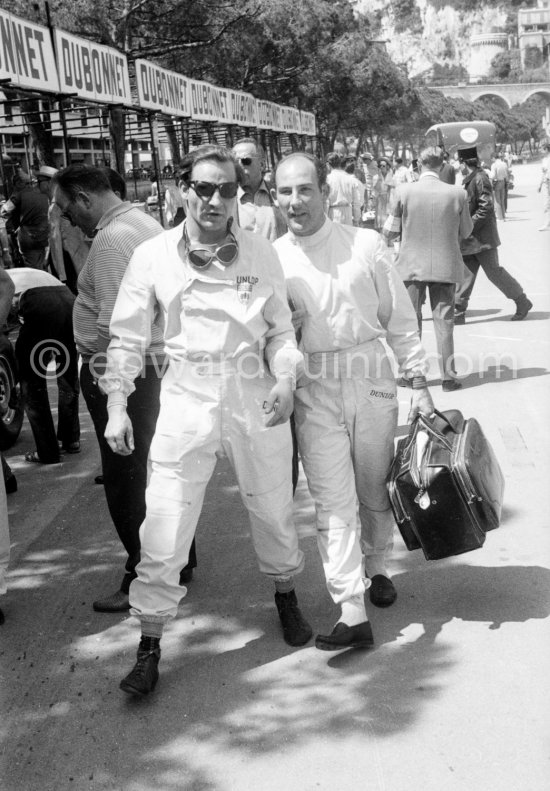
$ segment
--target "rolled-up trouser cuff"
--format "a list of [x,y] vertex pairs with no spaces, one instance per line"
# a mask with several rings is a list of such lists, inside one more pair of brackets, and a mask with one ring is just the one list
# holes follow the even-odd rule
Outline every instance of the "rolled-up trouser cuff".
[[303,554],[301,550],[298,551],[301,557],[299,564],[292,572],[278,573],[263,572],[265,575],[276,582],[284,582],[292,580],[294,576],[301,573],[304,569],[305,563],[305,559]]
[[133,607],[130,610],[130,614],[138,618],[141,622],[142,626],[147,623],[161,624],[165,624],[172,620],[174,616],[170,614],[166,615],[160,615],[141,613]]

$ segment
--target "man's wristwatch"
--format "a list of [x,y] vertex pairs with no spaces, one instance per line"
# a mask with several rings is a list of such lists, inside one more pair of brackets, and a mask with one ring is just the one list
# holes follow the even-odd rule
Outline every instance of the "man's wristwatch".
[[404,378],[408,386],[412,389],[422,389],[427,388],[427,382],[426,377],[422,374],[415,373],[409,376],[405,375]]

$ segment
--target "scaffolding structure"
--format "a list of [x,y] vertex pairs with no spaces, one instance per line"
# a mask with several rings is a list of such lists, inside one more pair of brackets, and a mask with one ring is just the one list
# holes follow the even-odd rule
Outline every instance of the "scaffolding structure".
[[[0,9],[0,175],[4,197],[8,196],[15,167],[21,167],[29,174],[43,163],[59,168],[74,163],[112,166],[136,182],[141,178],[154,176],[161,194],[161,180],[176,169],[179,160],[193,147],[209,141],[231,146],[241,137],[250,136],[260,142],[265,150],[269,167],[273,167],[285,151],[300,149],[317,152],[316,122],[313,114],[257,99],[250,94],[191,79],[145,60],[129,61],[124,53],[54,28],[49,19],[47,27],[22,19]],[[123,131],[123,144],[114,129],[116,120]],[[41,143],[48,143],[49,153],[45,158]]]

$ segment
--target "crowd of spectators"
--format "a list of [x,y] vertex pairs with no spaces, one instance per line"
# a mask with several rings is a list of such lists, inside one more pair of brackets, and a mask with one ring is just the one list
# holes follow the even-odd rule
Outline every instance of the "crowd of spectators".
[[[292,492],[297,485],[299,451],[316,510],[318,541],[329,591],[342,613],[331,634],[317,635],[316,646],[324,650],[371,646],[374,640],[363,602],[365,590],[375,606],[391,606],[397,595],[387,565],[392,543],[393,523],[385,486],[396,426],[396,385],[411,388],[410,420],[435,409],[426,383],[427,361],[421,342],[421,314],[426,292],[430,294],[440,356],[443,391],[461,388],[453,363],[453,324],[462,322],[479,267],[516,304],[515,321],[525,319],[532,305],[520,286],[498,263],[497,217],[505,220],[508,167],[499,155],[486,169],[473,147],[463,147],[452,162],[440,148],[428,148],[410,162],[362,151],[359,157],[331,152],[324,163],[304,151],[288,154],[269,174],[264,150],[254,138],[241,138],[231,150],[212,145],[199,146],[184,158],[164,196],[166,228],[126,199],[124,180],[112,169],[74,165],[60,171],[43,165],[33,178],[20,171],[1,214],[6,228],[0,227],[4,268],[0,273],[0,324],[12,313],[22,324],[16,348],[23,400],[37,448],[24,457],[31,463],[54,464],[81,450],[78,405],[80,387],[96,430],[108,509],[127,557],[119,589],[93,601],[96,612],[133,611],[143,624],[136,666],[120,685],[128,694],[148,694],[156,685],[163,625],[174,616],[196,564],[194,532],[216,453],[222,450],[231,458],[249,514],[260,569],[275,582],[275,601],[286,643],[303,646],[313,633],[297,605],[293,577],[304,565],[292,522]],[[260,391],[235,380],[236,359],[261,349],[268,378]],[[345,365],[352,350],[374,369],[308,380],[317,364]],[[9,544],[5,491],[0,498],[0,593],[4,593]],[[59,396],[57,429],[49,407],[45,375],[50,362],[55,362]],[[397,383],[381,346],[381,338],[392,348],[402,373]],[[35,347],[48,338],[52,343],[39,371],[33,363]],[[198,387],[191,374],[206,358],[215,365]],[[543,164],[544,211],[548,210],[548,156]],[[216,419],[223,411],[227,435],[219,439]],[[353,528],[359,499],[360,536]],[[339,414],[353,416],[343,432]],[[296,421],[287,427],[294,403]],[[142,351],[141,365],[131,362]],[[293,397],[297,377],[302,385]]]

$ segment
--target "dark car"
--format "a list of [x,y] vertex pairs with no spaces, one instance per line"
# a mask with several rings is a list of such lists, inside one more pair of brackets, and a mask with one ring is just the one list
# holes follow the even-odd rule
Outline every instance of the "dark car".
[[144,179],[147,175],[143,168],[132,168],[127,170],[126,175],[127,178],[131,178],[139,180]]
[[0,332],[0,451],[6,451],[14,445],[20,433],[23,421],[24,413],[19,387],[16,361],[12,343],[7,333]]

